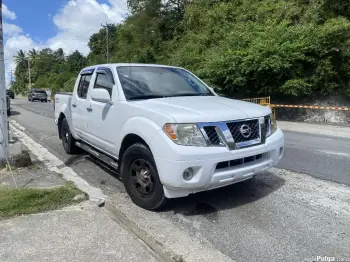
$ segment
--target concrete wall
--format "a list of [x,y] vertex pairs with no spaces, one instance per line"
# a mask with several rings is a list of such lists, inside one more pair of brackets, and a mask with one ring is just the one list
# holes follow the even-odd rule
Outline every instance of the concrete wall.
[[[296,121],[304,122],[325,123],[350,124],[350,111],[339,111],[329,110],[311,109],[289,108],[276,108],[276,116],[277,120]],[[334,96],[332,97],[320,99],[319,98],[307,99],[295,99],[272,98],[271,101],[272,104],[281,104],[304,105],[334,106],[341,106],[350,107],[350,98],[347,98]]]

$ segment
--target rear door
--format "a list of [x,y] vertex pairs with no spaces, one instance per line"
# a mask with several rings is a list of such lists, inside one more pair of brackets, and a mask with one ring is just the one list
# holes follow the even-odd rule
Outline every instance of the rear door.
[[88,106],[87,96],[88,90],[92,82],[93,72],[89,71],[89,72],[81,73],[76,93],[73,94],[71,102],[72,122],[77,135],[82,139],[86,140],[87,138],[86,129],[87,131],[87,113],[88,113],[86,109]]

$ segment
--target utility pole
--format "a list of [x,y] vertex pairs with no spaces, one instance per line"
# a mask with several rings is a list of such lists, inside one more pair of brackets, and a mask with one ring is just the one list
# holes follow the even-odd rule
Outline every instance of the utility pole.
[[106,29],[106,46],[107,48],[106,47],[107,51],[106,49],[107,53],[107,63],[109,63],[109,30],[107,22],[106,25],[101,24],[102,27]]
[[10,87],[12,87],[13,79],[13,70],[10,70],[10,83],[7,85]]
[[4,56],[3,34],[2,13],[2,0],[0,0],[0,129],[1,127],[0,134],[0,161],[2,162],[7,158],[9,150],[8,147],[8,128],[7,111],[7,107],[6,102],[7,104],[6,93],[5,73]]
[[28,73],[29,87],[29,91],[31,91],[31,69],[30,62],[30,58],[29,57],[27,58],[28,64]]

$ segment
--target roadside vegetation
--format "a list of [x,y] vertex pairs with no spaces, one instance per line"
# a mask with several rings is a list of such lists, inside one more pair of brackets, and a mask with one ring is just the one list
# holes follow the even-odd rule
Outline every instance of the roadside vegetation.
[[[294,97],[327,96],[332,95],[350,96],[350,2],[346,0],[213,0],[128,0],[130,15],[121,25],[109,24],[110,50],[110,62],[123,62],[158,63],[181,66],[191,70],[213,86],[219,88],[221,93],[229,95],[235,94],[236,98],[270,94]],[[15,58],[17,65],[15,73],[16,80],[11,86],[16,93],[26,93],[28,78],[27,62],[25,58],[28,54],[32,68],[32,81],[37,88],[51,88],[52,92],[72,90],[77,72],[84,66],[106,62],[106,30],[102,29],[90,37],[88,45],[91,51],[86,57],[77,51],[67,56],[62,49],[54,50],[49,49],[32,50],[27,54],[20,50]]]
[[78,195],[85,195],[71,183],[68,183],[64,186],[48,189],[41,189],[23,188],[17,189],[5,187],[0,187],[0,220],[3,219],[19,215],[36,213],[61,208],[68,205],[77,203],[82,201],[85,198],[74,199]]

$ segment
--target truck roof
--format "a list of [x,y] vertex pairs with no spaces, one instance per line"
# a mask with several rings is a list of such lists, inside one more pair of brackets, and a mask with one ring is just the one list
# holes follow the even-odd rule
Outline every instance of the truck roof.
[[81,70],[82,71],[90,69],[94,69],[100,67],[111,67],[128,66],[142,66],[157,67],[161,67],[176,68],[180,68],[180,67],[165,65],[159,64],[155,64],[131,63],[111,63],[107,64],[100,64],[86,67]]

